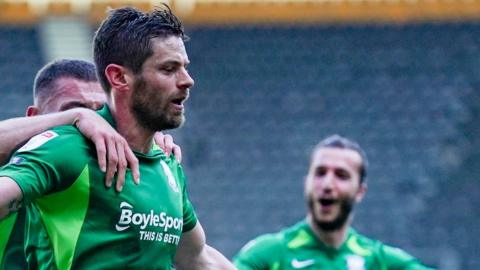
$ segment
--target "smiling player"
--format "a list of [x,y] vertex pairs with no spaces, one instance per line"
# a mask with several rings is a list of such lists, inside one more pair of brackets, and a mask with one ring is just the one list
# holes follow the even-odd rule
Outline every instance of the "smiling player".
[[368,162],[365,154],[358,144],[348,139],[335,135],[322,140],[315,148],[311,156],[310,167],[305,182],[305,195],[309,210],[306,219],[275,234],[269,234],[261,236],[248,243],[235,258],[235,263],[239,270],[247,270],[251,269],[260,270],[320,269],[357,270],[422,270],[429,269],[421,264],[412,256],[397,248],[390,247],[376,240],[370,239],[358,233],[351,227],[354,206],[362,200],[367,190],[367,186],[365,181]]

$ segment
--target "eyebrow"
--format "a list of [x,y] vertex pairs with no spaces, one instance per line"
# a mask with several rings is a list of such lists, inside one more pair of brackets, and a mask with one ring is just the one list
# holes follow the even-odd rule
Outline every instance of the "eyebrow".
[[[182,66],[183,61],[174,59],[168,59],[164,61],[161,61],[157,64],[162,65],[178,65]],[[184,62],[185,66],[186,66],[190,64],[190,62],[191,61],[187,60]]]

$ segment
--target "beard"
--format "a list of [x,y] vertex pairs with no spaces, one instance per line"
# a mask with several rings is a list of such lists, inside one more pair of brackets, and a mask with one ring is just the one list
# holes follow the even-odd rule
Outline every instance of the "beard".
[[157,91],[148,86],[144,78],[141,75],[136,78],[134,85],[134,90],[131,107],[132,112],[135,118],[142,127],[152,131],[159,131],[177,128],[183,124],[185,119],[183,113],[179,114],[168,114],[168,108],[163,108],[160,106],[168,106],[169,102],[164,99],[167,97],[161,97]]
[[338,230],[344,226],[349,218],[352,211],[355,203],[353,199],[342,200],[339,202],[340,210],[338,215],[331,221],[322,221],[317,218],[314,208],[314,202],[312,198],[308,198],[308,207],[313,219],[314,223],[320,230],[329,232]]

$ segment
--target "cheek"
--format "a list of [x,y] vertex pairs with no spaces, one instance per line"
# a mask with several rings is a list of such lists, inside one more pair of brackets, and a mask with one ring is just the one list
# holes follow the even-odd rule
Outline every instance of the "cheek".
[[304,190],[306,194],[310,193],[313,188],[313,181],[310,177],[309,179],[306,179],[304,185]]
[[321,186],[320,181],[315,181],[311,180],[313,181],[308,182],[305,187],[305,193],[307,197],[311,197],[314,198],[317,196],[319,196],[322,190]]
[[[318,191],[323,189],[324,187],[324,182],[320,179],[312,179],[310,186],[311,190],[314,191]],[[330,186],[334,186],[332,185],[334,184],[330,185]]]

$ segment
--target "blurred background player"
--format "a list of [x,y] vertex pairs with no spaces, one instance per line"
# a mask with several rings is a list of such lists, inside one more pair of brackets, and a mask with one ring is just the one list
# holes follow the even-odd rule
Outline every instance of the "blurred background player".
[[310,165],[305,181],[305,196],[309,210],[306,218],[295,225],[274,234],[262,235],[248,243],[235,258],[235,264],[239,270],[279,270],[302,269],[317,269],[372,270],[381,269],[410,270],[431,269],[421,265],[414,257],[399,249],[388,246],[376,240],[369,239],[355,231],[351,226],[354,206],[362,200],[367,190],[366,175],[368,164],[367,158],[364,152],[357,143],[334,134],[320,142],[314,149],[311,156]]
[[[29,241],[27,250],[31,248],[29,262],[33,268],[57,267],[61,269],[73,267],[148,268],[170,269],[174,261],[177,269],[234,269],[233,265],[217,251],[206,244],[205,235],[188,197],[183,169],[173,157],[168,157],[152,145],[155,132],[178,127],[184,122],[184,103],[194,82],[186,69],[189,62],[184,45],[183,26],[176,16],[166,7],[146,14],[130,7],[113,10],[97,31],[94,41],[94,56],[100,82],[107,95],[108,106],[104,106],[99,112],[127,141],[139,160],[142,182],[134,191],[127,189],[120,193],[105,190],[96,178],[104,176],[96,163],[91,162],[91,148],[74,128],[64,126],[39,134],[17,151],[14,158],[17,162],[11,163],[1,170],[0,203],[0,217],[13,213],[25,203],[29,217]],[[75,204],[58,207],[67,198],[75,198]]]
[[[100,167],[108,167],[105,182],[108,186],[112,184],[113,173],[118,170],[118,166],[127,166],[138,171],[138,162],[123,138],[102,118],[91,110],[98,110],[106,101],[106,96],[98,82],[95,67],[92,63],[80,60],[65,59],[49,63],[42,68],[37,74],[33,89],[34,105],[28,107],[26,113],[27,117],[11,119],[0,122],[0,131],[2,144],[0,144],[0,163],[5,165],[8,157],[16,147],[25,142],[31,137],[54,126],[75,124],[84,135],[92,140],[96,147]],[[11,216],[8,221],[0,221],[0,246],[4,249],[0,249],[0,269],[26,269],[23,247],[23,237],[25,212],[22,208],[18,213]],[[156,139],[157,144],[169,155],[173,151],[177,157],[181,157],[180,146],[173,144],[172,136],[159,133]],[[125,155],[118,155],[117,151],[124,151]],[[118,160],[118,156],[125,156],[125,160]],[[120,180],[117,189],[124,184]]]

